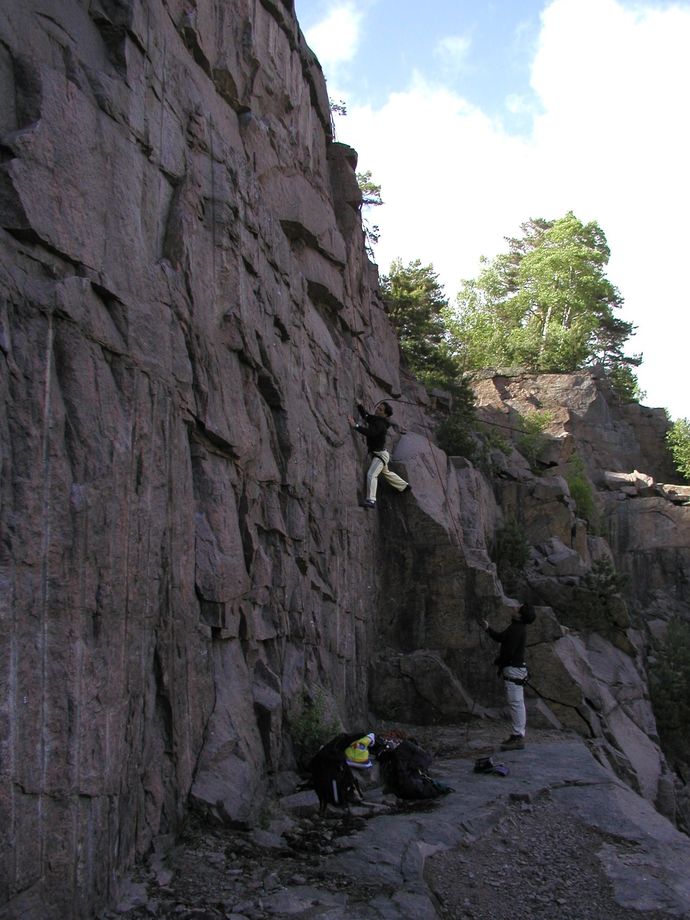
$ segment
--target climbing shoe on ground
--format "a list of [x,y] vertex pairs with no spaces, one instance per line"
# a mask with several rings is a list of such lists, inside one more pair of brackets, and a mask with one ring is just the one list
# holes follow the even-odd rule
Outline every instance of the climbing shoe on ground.
[[500,776],[507,776],[509,772],[508,768],[504,763],[495,763],[492,757],[482,757],[475,761],[474,770],[475,773],[499,775]]
[[520,750],[525,748],[525,742],[523,737],[519,735],[512,735],[500,744],[501,750]]
[[368,508],[372,509],[376,507],[376,503],[375,500],[369,499],[364,499],[360,504],[361,507]]

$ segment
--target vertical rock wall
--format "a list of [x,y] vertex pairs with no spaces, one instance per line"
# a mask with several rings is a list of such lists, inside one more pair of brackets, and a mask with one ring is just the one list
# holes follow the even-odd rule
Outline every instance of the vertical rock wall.
[[239,822],[253,819],[268,774],[282,765],[285,717],[306,689],[322,684],[331,692],[345,721],[365,714],[367,624],[374,595],[370,538],[357,505],[363,450],[346,423],[356,397],[374,400],[398,388],[398,347],[378,300],[376,272],[364,254],[353,150],[332,142],[328,102],[321,70],[302,39],[290,2],[263,0],[43,2],[9,0],[0,19],[0,459],[2,469],[0,799],[1,901],[12,916],[84,917],[114,896],[118,874],[158,836],[175,829],[191,791],[199,802]]

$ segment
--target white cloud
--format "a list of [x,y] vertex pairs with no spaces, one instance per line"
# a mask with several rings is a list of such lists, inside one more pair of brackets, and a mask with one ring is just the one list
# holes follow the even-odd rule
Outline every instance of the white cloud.
[[690,406],[677,369],[684,365],[690,331],[690,306],[685,266],[688,244],[690,133],[686,116],[690,71],[690,6],[626,8],[616,0],[553,0],[545,9],[531,80],[540,107],[529,136],[516,137],[454,92],[415,73],[405,91],[391,95],[379,111],[350,105],[340,133],[360,152],[360,169],[371,169],[382,190],[386,206],[375,213],[382,237],[376,253],[383,272],[394,257],[432,262],[452,294],[461,278],[476,274],[480,254],[492,256],[504,248],[503,237],[518,233],[520,223],[531,217],[558,218],[571,208],[582,220],[597,220],[606,234],[613,255],[607,272],[626,300],[622,317],[640,326],[630,350],[646,352],[639,378],[651,404],[667,406],[673,416],[690,416]]
[[308,29],[305,34],[307,42],[319,59],[323,67],[332,71],[339,65],[352,60],[356,53],[359,41],[362,12],[358,10],[354,3],[346,2],[332,7],[325,19]]
[[535,111],[534,101],[532,99],[520,94],[509,94],[505,100],[505,105],[508,112],[517,115],[534,115]]
[[468,57],[471,47],[471,41],[469,37],[464,35],[457,35],[453,36],[446,36],[438,42],[434,50],[435,55],[439,58],[444,66],[449,72],[456,73],[460,71],[467,66]]

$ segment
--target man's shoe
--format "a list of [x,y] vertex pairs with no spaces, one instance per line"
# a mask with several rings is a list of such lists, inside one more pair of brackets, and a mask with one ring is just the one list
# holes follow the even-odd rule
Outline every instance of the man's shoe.
[[365,508],[372,509],[376,507],[376,501],[371,499],[364,499],[360,504],[360,506]]
[[502,751],[511,750],[521,750],[525,748],[525,744],[524,737],[519,735],[512,735],[500,745]]

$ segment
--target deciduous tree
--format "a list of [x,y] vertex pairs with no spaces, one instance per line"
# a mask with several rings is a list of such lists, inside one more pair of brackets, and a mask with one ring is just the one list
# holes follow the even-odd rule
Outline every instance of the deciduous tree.
[[558,220],[533,219],[522,225],[522,236],[507,240],[509,251],[485,263],[477,279],[465,282],[458,296],[457,309],[449,318],[449,325],[468,369],[504,365],[521,365],[535,371],[571,371],[595,364],[601,364],[608,372],[639,365],[641,357],[624,355],[624,345],[634,333],[634,326],[614,314],[623,302],[621,295],[604,273],[610,254],[604,233],[595,221],[584,225],[571,211]]
[[690,422],[686,417],[675,421],[666,436],[667,443],[671,452],[675,466],[678,471],[686,480],[690,480]]

